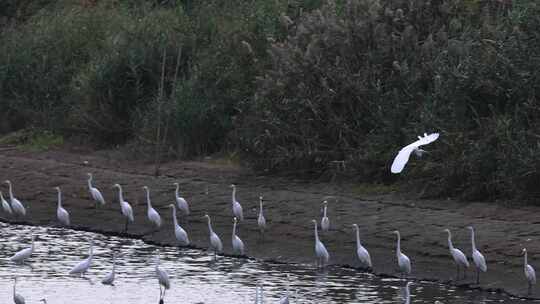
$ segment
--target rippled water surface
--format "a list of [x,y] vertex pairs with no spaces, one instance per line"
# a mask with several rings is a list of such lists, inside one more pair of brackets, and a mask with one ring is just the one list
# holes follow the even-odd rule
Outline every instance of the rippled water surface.
[[[49,304],[62,303],[121,303],[140,304],[159,303],[159,289],[154,271],[156,246],[149,245],[141,241],[78,231],[4,224],[0,223],[0,303],[12,303],[13,277],[20,277],[16,291],[25,297],[27,303],[41,303],[39,299],[46,298]],[[287,274],[290,274],[290,293],[298,297],[291,303],[401,303],[399,296],[400,288],[406,282],[394,279],[383,279],[353,270],[333,268],[323,273],[315,271],[312,267],[301,265],[287,265],[221,257],[214,263],[212,254],[197,250],[181,250],[171,247],[161,247],[161,267],[170,274],[172,288],[166,292],[165,303],[254,303],[255,285],[261,281],[264,289],[264,303],[276,303],[287,291]],[[521,303],[530,302],[505,297],[501,295],[459,289],[428,282],[415,282],[411,289],[413,303],[433,303],[437,300],[447,303]],[[36,250],[27,265],[15,265],[7,259],[16,251],[29,246],[32,231],[38,236]],[[69,276],[68,271],[88,255],[89,241],[94,237],[95,255],[91,268],[84,278]],[[117,274],[115,286],[104,286],[99,282],[111,270],[113,250],[117,252]]]

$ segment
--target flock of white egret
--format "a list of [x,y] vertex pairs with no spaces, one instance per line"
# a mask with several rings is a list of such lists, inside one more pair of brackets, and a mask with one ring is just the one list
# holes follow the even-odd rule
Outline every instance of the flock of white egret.
[[[175,204],[167,205],[172,209],[174,234],[179,246],[190,246],[188,234],[180,224],[177,218],[177,211],[187,218],[190,214],[190,210],[188,202],[180,196],[178,183],[173,183],[176,187],[175,194]],[[391,173],[398,173],[402,171],[409,159],[411,153],[421,156],[425,151],[418,147],[434,142],[439,136],[438,132],[429,135],[419,136],[418,140],[400,150],[391,167]],[[234,255],[242,256],[246,253],[244,243],[236,233],[238,223],[244,220],[242,205],[236,199],[236,186],[231,184],[232,192],[232,210],[233,220],[231,242]],[[15,218],[24,218],[27,214],[26,207],[14,196],[12,183],[6,179],[9,193],[9,202],[5,198],[0,190],[0,198],[2,210]],[[320,238],[318,229],[319,223],[314,218],[312,222],[314,229],[314,249],[317,263],[317,267],[323,268],[328,265],[331,256]],[[474,229],[469,225],[471,237],[471,259],[476,270],[476,283],[480,282],[480,273],[488,271],[485,258],[476,247]],[[396,235],[396,260],[399,271],[404,278],[412,272],[411,259],[402,252],[400,232],[396,230],[392,232]],[[445,229],[448,235],[448,245],[451,256],[456,264],[457,277],[459,281],[459,269],[463,269],[464,276],[470,264],[466,255],[452,244],[452,236],[449,229]],[[125,219],[124,231],[128,231],[128,225],[134,222],[133,210],[129,202],[124,199],[121,185],[115,183],[112,187],[118,189],[118,197],[121,213]],[[361,243],[358,224],[351,224],[356,233],[356,254],[360,263],[367,269],[372,269],[372,261],[369,252]],[[143,186],[147,204],[147,218],[156,231],[160,229],[163,223],[160,214],[152,206],[149,187]],[[167,272],[159,267],[159,250],[156,254],[155,274],[160,287],[160,298],[162,302],[166,291],[171,285]],[[220,236],[213,230],[210,215],[204,214],[208,224],[210,247],[217,259],[217,254],[223,253],[223,246]],[[70,227],[70,213],[62,206],[62,193],[60,187],[55,187],[58,195],[56,217],[61,226]],[[91,239],[88,257],[77,264],[69,271],[70,275],[84,275],[92,265],[93,253],[93,240]],[[107,204],[100,190],[92,185],[93,177],[89,172],[87,183],[90,198],[95,202],[96,207]],[[31,245],[11,256],[10,261],[17,263],[23,263],[33,255],[35,235],[32,235]],[[527,263],[527,250],[523,248],[525,278],[527,279],[529,294],[536,281],[535,269]],[[267,228],[263,210],[263,198],[260,196],[257,224],[263,238]],[[328,203],[323,201],[323,215],[320,221],[321,232],[327,232],[330,228],[330,220],[327,209]],[[112,271],[101,282],[107,285],[113,285],[115,278],[115,255],[113,255],[113,264]],[[15,286],[17,281],[15,278],[13,297],[14,303],[18,304],[25,303],[24,298],[16,293]],[[279,303],[290,303],[287,295]],[[407,283],[406,288],[408,294],[410,283]]]

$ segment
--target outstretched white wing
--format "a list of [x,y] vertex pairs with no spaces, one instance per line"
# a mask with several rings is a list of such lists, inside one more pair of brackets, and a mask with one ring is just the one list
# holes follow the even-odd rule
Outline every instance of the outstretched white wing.
[[439,135],[439,133],[433,133],[428,135],[425,133],[424,132],[424,136],[418,136],[419,139],[410,145],[414,145],[416,147],[429,144],[433,142],[438,139]]
[[391,169],[391,173],[399,173],[403,170],[409,159],[411,154],[414,150],[420,146],[428,144],[438,139],[440,133],[433,133],[428,136],[425,132],[423,137],[419,135],[418,140],[406,146],[400,150],[398,154],[395,158],[392,164]]
[[391,168],[391,172],[394,173],[400,173],[404,168],[409,159],[410,155],[412,152],[416,147],[411,144],[401,149],[398,154],[395,158],[392,164]]

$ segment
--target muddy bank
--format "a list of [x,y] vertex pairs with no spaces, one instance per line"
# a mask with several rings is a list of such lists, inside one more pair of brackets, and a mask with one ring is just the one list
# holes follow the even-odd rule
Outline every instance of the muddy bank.
[[[477,247],[485,254],[489,271],[481,276],[481,289],[503,289],[513,295],[524,296],[527,288],[520,254],[521,248],[528,247],[529,263],[535,266],[540,254],[540,222],[537,218],[540,208],[481,203],[463,203],[451,201],[415,201],[399,199],[391,195],[372,197],[356,194],[350,184],[323,184],[256,176],[248,170],[215,163],[181,162],[162,165],[162,177],[152,177],[153,167],[144,163],[121,161],[105,152],[95,153],[79,153],[57,152],[33,153],[11,150],[0,153],[0,180],[10,179],[13,183],[15,195],[28,207],[28,216],[20,222],[37,225],[55,225],[56,203],[55,186],[60,186],[64,194],[64,206],[71,214],[72,228],[118,234],[123,231],[124,223],[112,184],[118,183],[123,186],[125,199],[133,205],[135,216],[135,225],[130,226],[129,234],[153,243],[173,245],[175,241],[172,226],[171,212],[166,206],[174,201],[174,182],[179,182],[184,196],[190,202],[192,211],[186,229],[194,246],[204,248],[208,246],[208,232],[203,215],[207,212],[212,217],[214,229],[223,239],[225,253],[230,253],[232,220],[230,183],[238,184],[237,200],[243,205],[245,221],[241,223],[238,233],[246,245],[248,255],[255,258],[298,263],[314,263],[312,218],[320,219],[321,197],[332,195],[339,197],[339,202],[330,202],[328,209],[332,229],[320,237],[331,254],[331,264],[358,266],[355,257],[355,238],[351,225],[356,222],[360,227],[362,241],[371,254],[375,273],[396,276],[395,237],[390,231],[398,229],[402,236],[402,251],[412,259],[412,278],[435,280],[454,284],[455,267],[448,251],[445,228],[452,229],[454,245],[470,256],[470,236],[465,227],[472,224],[476,229]],[[160,212],[165,224],[159,233],[150,234],[151,227],[147,219],[143,185],[150,186],[153,206]],[[103,192],[108,204],[96,211],[87,194],[86,172],[94,172],[94,185]],[[265,212],[269,228],[264,240],[260,239],[256,225],[258,198],[261,193],[265,198]],[[467,279],[456,284],[471,287],[473,275],[470,271]],[[535,291],[532,297],[539,298],[540,291]],[[1,189],[7,193],[6,185],[2,184]],[[3,220],[12,221],[2,213]]]

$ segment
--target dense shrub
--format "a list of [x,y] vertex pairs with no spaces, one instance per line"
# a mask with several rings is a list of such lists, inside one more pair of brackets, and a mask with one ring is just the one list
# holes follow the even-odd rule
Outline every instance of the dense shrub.
[[399,147],[415,139],[415,135],[432,131],[442,131],[441,140],[428,148],[433,152],[427,159],[409,164],[401,178],[421,185],[430,194],[458,196],[474,199],[525,196],[530,198],[540,196],[535,185],[539,176],[539,129],[540,109],[536,101],[540,63],[534,54],[538,52],[538,5],[530,1],[515,2],[513,8],[502,2],[458,1],[365,1],[330,2],[320,9],[302,16],[292,28],[286,41],[274,43],[269,49],[273,65],[261,75],[253,103],[242,125],[241,142],[262,166],[281,170],[286,167],[321,171],[333,160],[346,160],[363,181],[393,181],[388,168]]

